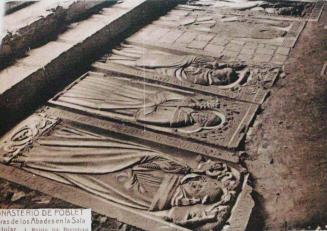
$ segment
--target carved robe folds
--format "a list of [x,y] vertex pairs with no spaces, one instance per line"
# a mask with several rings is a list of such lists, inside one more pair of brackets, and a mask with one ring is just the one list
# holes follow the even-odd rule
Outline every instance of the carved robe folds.
[[113,50],[111,55],[109,55],[108,60],[116,63],[133,66],[139,68],[155,71],[159,74],[176,78],[180,81],[185,81],[201,85],[227,85],[232,83],[237,80],[238,76],[237,70],[234,65],[228,66],[225,64],[219,64],[216,59],[208,57],[202,57],[189,55],[181,56],[158,51],[148,51],[136,46],[121,44],[125,48],[122,50]]
[[189,91],[181,90],[165,86],[160,86],[149,83],[141,82],[137,80],[106,75],[100,73],[90,72],[79,79],[74,83],[51,100],[50,104],[60,106],[61,108],[78,110],[93,116],[100,117],[107,120],[118,120],[125,123],[124,127],[134,126],[132,133],[137,129],[144,132],[150,131],[162,136],[167,134],[205,142],[215,145],[222,145],[233,148],[238,145],[243,136],[242,129],[249,123],[257,109],[257,105],[241,102],[232,101],[227,99],[202,95]]
[[[240,189],[241,176],[239,171],[228,166],[223,162],[199,159],[197,166],[191,167],[179,160],[169,157],[165,154],[145,146],[101,135],[84,129],[73,123],[61,121],[52,128],[36,137],[32,137],[33,143],[21,150],[10,162],[15,165],[19,164],[23,169],[48,178],[77,187],[108,200],[137,210],[148,211],[154,215],[183,226],[192,226],[192,228],[200,228],[205,222],[217,227],[222,227],[225,223],[230,214]],[[34,120],[26,127],[35,127]],[[25,125],[22,129],[26,129]]]

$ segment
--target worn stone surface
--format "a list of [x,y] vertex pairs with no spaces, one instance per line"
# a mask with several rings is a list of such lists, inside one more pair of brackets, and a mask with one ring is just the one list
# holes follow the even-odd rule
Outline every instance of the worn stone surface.
[[[100,213],[146,230],[189,230],[253,230],[299,228],[315,223],[324,228],[324,208],[311,208],[309,204],[324,203],[325,190],[307,192],[300,179],[305,179],[311,189],[322,188],[324,171],[315,171],[323,168],[326,161],[316,150],[324,150],[322,145],[315,146],[315,141],[324,137],[323,132],[312,138],[303,126],[322,113],[323,107],[316,108],[314,103],[304,104],[312,89],[320,91],[326,70],[320,63],[324,53],[305,45],[309,50],[294,57],[302,31],[319,18],[326,19],[321,2],[279,2],[191,0],[174,8],[121,43],[128,27],[149,22],[143,13],[160,5],[160,1],[138,1],[126,1],[70,25],[69,29],[58,36],[57,41],[50,42],[38,49],[33,49],[13,67],[6,69],[0,76],[17,74],[17,78],[8,79],[2,90],[10,95],[2,96],[4,108],[25,104],[29,106],[31,99],[62,75],[69,83],[77,76],[66,69],[78,69],[79,65],[86,57],[85,68],[80,70],[83,75],[60,92],[43,107],[16,126],[0,140],[0,161],[0,176],[83,207],[90,207]],[[5,203],[14,205],[10,208],[23,207],[19,203],[30,198],[28,193],[17,190],[12,192],[4,191]],[[127,230],[128,226],[97,215],[95,231],[107,226],[111,229]],[[39,205],[51,205],[52,197],[36,195],[30,202]],[[313,154],[310,158],[319,162],[316,166],[306,159],[303,154],[308,145]],[[273,98],[286,83],[290,84],[282,98]],[[28,95],[15,101],[11,97],[28,89]],[[299,83],[309,90],[297,91],[294,99],[292,89],[298,89]],[[292,119],[292,115],[298,111],[307,113]],[[89,68],[92,57],[101,57]],[[300,130],[288,132],[299,123]],[[287,76],[300,80],[289,83]],[[270,92],[273,101],[264,101]],[[74,9],[76,14],[81,11],[77,4]],[[259,107],[262,114],[255,120]],[[321,83],[316,88],[312,79]],[[286,112],[287,120],[279,119]],[[299,57],[306,61],[299,65]],[[277,110],[285,105],[287,110]],[[308,33],[318,34],[314,29]],[[306,171],[306,165],[313,167]],[[314,41],[322,41],[319,36]],[[323,93],[318,101],[324,99]]]
[[[18,133],[5,135],[4,139],[14,142],[5,144],[16,147],[18,143],[25,147],[17,151],[7,147],[0,148],[10,154],[18,154],[9,162],[13,166],[19,167],[22,163],[24,170],[46,178],[33,177],[24,184],[29,185],[34,180],[33,188],[40,189],[39,182],[43,181],[48,183],[47,187],[40,190],[52,195],[63,197],[67,200],[82,206],[92,207],[97,211],[96,201],[102,201],[102,208],[117,208],[115,212],[111,210],[111,214],[119,214],[124,210],[125,218],[119,216],[121,220],[145,229],[158,225],[162,227],[169,227],[173,230],[188,230],[181,227],[204,230],[214,227],[222,229],[231,213],[239,208],[233,206],[242,198],[250,193],[243,185],[247,185],[247,176],[243,180],[244,169],[240,166],[232,167],[223,162],[199,157],[180,162],[170,157],[181,154],[173,154],[166,151],[159,151],[149,146],[114,138],[107,129],[106,134],[96,131],[103,127],[94,128],[83,128],[83,124],[78,124],[79,120],[58,118],[58,123],[51,128],[43,128],[41,124],[47,124],[47,120],[54,121],[50,111],[45,111],[40,114],[35,114],[17,126]],[[1,170],[7,178],[11,174],[10,179],[17,181],[22,172],[18,168],[14,169],[0,165]],[[10,198],[13,202],[24,198],[26,193],[18,192]],[[84,194],[94,199],[86,201],[72,199],[82,197]],[[251,208],[245,207],[241,209],[251,214]],[[131,220],[132,215],[139,216],[139,220]],[[58,155],[65,155],[66,164]],[[39,134],[38,138],[28,136],[35,133]],[[6,158],[1,158],[1,162],[7,162]],[[44,178],[53,179],[56,183],[49,181]],[[199,187],[199,190],[194,191],[193,187]],[[62,184],[60,193],[57,189]],[[146,216],[149,222],[143,221]],[[23,144],[21,140],[29,140]],[[40,126],[45,130],[38,130]],[[76,150],[80,157],[76,156]],[[244,219],[245,225],[248,219]],[[127,174],[132,171],[132,175]],[[112,186],[116,190],[111,190]]]
[[[173,10],[168,14],[160,18],[137,33],[129,38],[127,41],[140,43],[145,42],[146,44],[162,48],[193,52],[200,55],[206,54],[215,57],[219,57],[223,54],[226,61],[232,61],[243,60],[249,63],[254,62],[269,63],[274,54],[279,54],[286,55],[286,49],[293,47],[299,35],[305,26],[305,22],[302,22],[295,19],[286,18],[278,19],[273,18],[265,19],[259,18],[254,15],[240,14],[236,16],[227,10],[217,7],[213,8],[207,7],[205,3],[204,5],[188,8],[187,5],[181,5]],[[177,40],[172,41],[163,37],[158,41],[156,35],[162,30],[169,34],[170,30],[175,31],[177,27],[182,33]],[[284,62],[280,59],[274,63],[281,66]],[[194,6],[194,2],[190,0],[189,5]],[[142,39],[142,34],[146,36],[146,40]],[[150,37],[145,35],[151,34]],[[213,46],[218,44],[218,47]]]
[[[137,23],[138,21],[143,22],[145,16],[139,14],[144,8],[151,7],[158,7],[147,1],[142,1],[137,4],[134,2],[135,8],[116,8],[109,12],[104,12],[105,17],[101,17],[102,13],[96,14],[85,20],[79,22],[59,36],[56,42],[52,42],[31,51],[29,56],[19,59],[16,64],[6,68],[0,72],[0,81],[1,97],[0,95],[1,120],[5,121],[9,119],[4,115],[6,112],[15,113],[20,112],[25,105],[30,105],[37,102],[35,99],[43,100],[53,93],[47,89],[47,83],[52,82],[55,92],[55,86],[59,87],[63,83],[67,83],[70,79],[62,79],[65,73],[73,73],[77,71],[75,67],[83,63],[90,62],[103,47],[107,46],[110,41],[126,32],[132,26],[131,21]],[[56,47],[53,52],[49,52],[50,47]],[[15,95],[25,95],[17,100]],[[160,1],[155,4],[160,5]],[[150,13],[147,17],[151,17]]]
[[239,14],[264,18],[294,19],[295,18],[299,20],[318,21],[322,12],[324,3],[323,1],[301,1],[281,2],[259,1],[238,1],[236,0],[227,2],[211,0],[211,1],[192,0],[188,2],[191,7],[192,8],[188,8],[185,4],[180,7],[182,9],[193,9],[191,10],[202,9],[208,7],[213,7],[217,9],[223,9],[222,12],[229,12],[230,14],[239,15]]
[[[187,88],[201,92],[210,93],[215,95],[226,96],[230,98],[240,99],[255,103],[261,103],[264,99],[269,89],[274,83],[279,73],[279,68],[272,66],[248,66],[242,63],[236,63],[226,64],[221,60],[208,57],[196,56],[186,52],[183,54],[174,54],[172,50],[162,50],[143,48],[144,44],[134,45],[123,44],[107,54],[98,62],[93,65],[96,69],[109,73],[112,72],[121,74],[132,77],[145,78],[150,80],[168,83],[184,89]],[[237,75],[234,80],[228,72],[229,68],[233,69]],[[224,50],[223,55],[236,56],[235,52]],[[192,75],[187,71],[197,67],[198,74]],[[243,54],[239,56],[240,61],[244,61],[242,57],[248,58],[247,54]],[[211,55],[212,48],[206,52]],[[220,78],[219,82],[214,78]],[[211,73],[210,76],[204,73]],[[216,44],[211,47],[216,48]]]
[[4,30],[6,31],[6,35],[2,39],[0,50],[0,56],[1,68],[11,60],[19,57],[23,55],[31,48],[36,47],[50,40],[57,35],[71,23],[83,17],[91,12],[97,7],[100,8],[106,1],[74,1],[69,1],[62,2],[44,1],[39,1],[11,14],[4,17]]
[[[125,124],[129,134],[133,134],[133,130],[137,130],[136,125],[142,131],[144,131],[144,137],[148,136],[146,130],[151,130],[155,132],[158,140],[167,140],[168,136],[173,136],[181,138],[178,147],[183,148],[183,140],[191,140],[195,143],[188,149],[191,149],[194,145],[194,150],[199,149],[196,143],[200,142],[212,145],[230,148],[237,148],[243,137],[257,110],[257,105],[240,102],[236,102],[222,98],[216,97],[209,97],[189,91],[185,91],[172,88],[151,85],[141,81],[126,80],[115,75],[105,75],[101,73],[89,73],[79,79],[54,98],[51,103],[62,107],[75,109],[89,114],[122,121],[121,122],[135,124],[130,129]],[[131,103],[134,107],[130,108]]]

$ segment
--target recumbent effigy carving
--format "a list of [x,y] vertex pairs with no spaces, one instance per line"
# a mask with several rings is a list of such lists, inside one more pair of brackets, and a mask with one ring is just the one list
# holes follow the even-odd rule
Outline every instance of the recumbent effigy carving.
[[186,15],[175,15],[173,11],[170,15],[161,17],[159,20],[153,22],[154,25],[177,27],[182,30],[199,32],[210,33],[215,33],[225,38],[234,38],[248,40],[272,40],[281,39],[286,35],[288,30],[292,23],[292,22],[269,19],[257,19],[240,15],[226,14],[222,15],[218,12],[212,11],[208,12],[204,11],[191,11]]
[[[153,215],[182,226],[191,227],[195,230],[209,230],[215,228],[222,229],[230,216],[236,200],[242,188],[244,170],[238,170],[222,162],[199,158],[195,167],[191,167],[177,159],[146,146],[106,136],[84,129],[73,123],[64,121],[42,114],[35,114],[15,128],[15,132],[8,135],[1,141],[8,141],[0,147],[1,161],[25,170],[59,182],[77,187],[85,191],[115,203],[130,207],[138,211],[148,211]],[[28,139],[32,140],[17,152],[6,147],[16,141],[15,134],[20,133],[22,141]],[[52,126],[45,130],[38,126],[45,121]],[[39,129],[38,133],[29,134],[23,131]]]
[[242,0],[230,0],[226,1],[216,0],[190,0],[186,3],[191,6],[205,7],[209,6],[230,9],[237,11],[249,11],[249,12],[273,15],[287,16],[302,17],[307,16],[312,10],[314,3],[310,2],[285,1],[270,1]]
[[121,44],[121,46],[114,49],[93,65],[99,71],[107,71],[120,74],[164,82],[179,86],[188,87],[193,90],[198,90],[202,92],[208,92],[217,95],[227,96],[230,98],[234,98],[246,100],[250,102],[261,103],[264,99],[269,89],[274,83],[280,71],[278,67],[272,66],[260,67],[248,66],[241,62],[237,63],[227,63],[221,62],[218,58],[190,55],[179,55],[164,51],[146,48],[139,46],[127,44]]
[[154,85],[114,76],[105,76],[104,74],[91,72],[83,76],[66,89],[51,100],[50,103],[61,107],[74,109],[94,115],[138,125],[142,129],[146,129],[192,139],[196,141],[200,141],[216,145],[231,147],[237,146],[243,136],[243,131],[251,121],[257,109],[257,105],[233,101],[221,98],[205,96],[188,91],[184,91],[167,87]]

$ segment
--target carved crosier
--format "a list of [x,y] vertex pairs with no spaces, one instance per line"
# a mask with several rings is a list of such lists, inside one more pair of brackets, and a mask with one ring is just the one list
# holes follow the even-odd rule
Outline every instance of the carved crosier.
[[[144,146],[110,138],[89,132],[74,126],[65,124],[60,124],[46,136],[41,136],[35,143],[30,151],[14,159],[15,163],[21,163],[25,169],[55,180],[81,188],[86,191],[117,203],[137,209],[151,211],[154,215],[183,226],[200,226],[205,222],[217,222],[223,226],[233,206],[240,183],[240,176],[238,171],[219,161],[203,160],[199,161],[197,166],[191,167],[175,159],[166,157],[161,153]],[[223,220],[217,217],[225,217]]]
[[89,84],[94,84],[87,77],[57,99],[54,103],[66,106],[75,107],[81,107],[85,110],[97,111],[97,114],[114,118],[124,119],[130,121],[137,122],[147,127],[161,131],[187,133],[192,133],[201,131],[214,129],[222,125],[225,121],[225,115],[219,111],[220,103],[217,98],[205,98],[190,97],[173,92],[163,91],[158,91],[144,88],[140,89],[136,86],[128,86],[128,81],[121,81],[109,78],[94,78],[101,84],[105,84],[105,91],[101,91],[102,86],[92,91],[91,87],[86,91],[84,87]]

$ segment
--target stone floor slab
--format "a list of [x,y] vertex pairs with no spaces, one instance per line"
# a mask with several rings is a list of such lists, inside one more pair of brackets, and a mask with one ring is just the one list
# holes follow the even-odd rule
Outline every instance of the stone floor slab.
[[[244,138],[245,132],[253,119],[258,108],[255,104],[239,102],[217,97],[210,97],[184,90],[147,83],[139,79],[127,79],[119,77],[116,75],[107,75],[100,72],[95,73],[91,72],[83,76],[72,84],[50,101],[51,104],[59,106],[68,110],[72,109],[87,114],[117,121],[117,122],[126,124],[126,134],[134,134],[136,129],[143,132],[142,139],[147,139],[146,137],[156,140],[160,143],[173,145],[168,142],[171,137],[180,138],[179,142],[176,143],[178,148],[186,148],[190,150],[198,151],[201,143],[207,144],[218,147],[224,147],[233,149],[237,148],[242,139]],[[193,141],[193,145],[186,145],[188,141]],[[211,155],[202,149],[201,153]]]
[[[179,42],[178,40],[173,44],[162,41],[158,42],[154,39],[148,38],[145,44],[161,48],[170,48],[184,52],[195,53],[202,56],[208,49],[204,48],[213,45],[223,46],[226,48],[220,50],[229,51],[228,55],[225,54],[226,61],[237,61],[237,54],[231,52],[238,52],[244,48],[262,47],[262,49],[258,49],[257,54],[273,55],[278,47],[292,48],[295,44],[306,23],[306,20],[298,20],[298,17],[269,17],[258,16],[257,12],[252,14],[244,13],[239,13],[239,11],[231,11],[225,8],[217,7],[209,7],[215,4],[211,1],[204,5],[202,0],[197,6],[196,1],[192,1],[185,5],[180,5],[171,11],[179,14],[168,14],[160,18],[148,26],[150,28],[156,27],[162,30],[169,28],[179,29],[185,33],[195,33],[198,35],[193,39],[188,36],[188,41]],[[294,2],[285,4],[291,6],[288,8],[282,4],[275,7],[277,9],[287,9],[300,7],[299,10],[304,5],[309,8],[304,10],[308,16],[316,4],[321,9],[320,3],[303,3]],[[127,39],[132,43],[141,43],[142,41],[137,39],[138,35],[136,34]],[[269,63],[270,59],[265,56],[264,60],[256,59],[254,62]],[[206,38],[207,46],[204,42],[199,43],[196,37],[201,37]],[[217,52],[206,53],[215,57],[221,57]],[[244,60],[251,63],[254,59]],[[147,32],[147,26],[142,30]],[[243,54],[243,59],[246,58]]]
[[210,0],[203,4],[203,1],[195,1],[189,2],[189,5],[181,5],[179,9],[198,10],[197,11],[215,8],[221,14],[242,15],[268,19],[275,18],[273,19],[288,20],[311,21],[318,21],[321,15],[323,9],[324,1],[320,0],[298,0],[286,2],[279,2],[267,4],[270,2],[266,1],[264,5],[261,5],[257,3],[249,4],[242,10],[241,3],[237,2],[229,2],[227,3],[219,1],[210,1]]
[[[122,44],[121,46],[109,53],[102,59],[93,65],[98,70],[108,73],[113,73],[135,78],[144,79],[159,83],[170,84],[181,89],[186,89],[202,93],[222,96],[258,104],[262,103],[266,96],[269,90],[269,86],[272,86],[278,75],[278,67],[272,67],[248,66],[243,64],[231,63],[229,65],[238,71],[238,81],[228,84],[216,85],[209,82],[205,82],[206,78],[201,80],[200,74],[187,78],[178,77],[178,72],[179,68],[186,68],[187,64],[183,64],[183,59],[187,63],[187,59],[196,59],[187,65],[197,65],[196,62],[203,63],[208,62],[208,64],[215,62],[218,64],[224,65],[222,60],[212,58],[205,56],[195,56],[191,53],[179,53],[172,49],[166,50],[162,50],[148,48],[137,45]],[[210,45],[206,50],[208,54],[219,53],[220,46]],[[197,66],[203,71],[207,70],[212,72],[219,67],[211,68]],[[237,69],[237,65],[244,66]],[[237,58],[244,58],[242,55]],[[147,62],[147,57],[151,57]],[[170,61],[170,65],[165,63]],[[149,66],[150,59],[152,64]],[[233,57],[236,58],[236,52]]]
[[[147,230],[153,230],[153,226],[158,230],[192,230],[200,228],[218,227],[222,229],[234,226],[246,227],[252,207],[247,205],[251,197],[248,182],[247,171],[242,167],[213,159],[201,158],[198,153],[189,153],[185,155],[179,151],[139,143],[116,135],[91,118],[86,125],[78,118],[83,115],[75,116],[71,113],[58,115],[55,110],[44,109],[40,112],[34,114],[18,125],[1,139],[0,152],[0,163],[1,177],[6,179],[64,200],[82,207],[92,208],[93,211],[107,215],[134,226]],[[174,200],[174,195],[193,181],[206,188],[207,202],[203,203],[204,199],[187,203],[186,198],[182,206]],[[204,184],[196,180],[190,172],[198,172],[205,181],[217,184]],[[207,173],[212,166],[222,166],[213,172]],[[211,197],[210,190],[214,195],[221,190],[222,195]],[[214,210],[208,210],[212,206],[217,206]],[[221,178],[212,177],[217,173]],[[133,184],[127,187],[132,178]],[[188,177],[188,184],[183,180]],[[232,217],[243,217],[237,220]],[[230,182],[227,189],[226,182]],[[218,203],[223,200],[222,206]],[[77,162],[81,164],[79,168]]]

